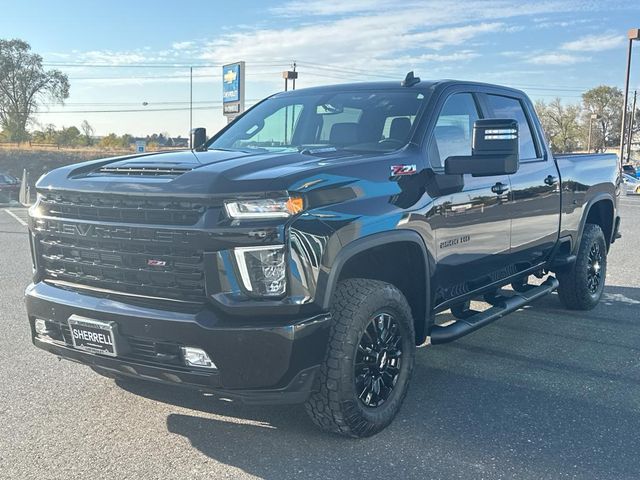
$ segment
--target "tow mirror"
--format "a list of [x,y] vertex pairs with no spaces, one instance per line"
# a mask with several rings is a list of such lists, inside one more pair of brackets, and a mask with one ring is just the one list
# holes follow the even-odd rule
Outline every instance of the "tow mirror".
[[191,135],[191,147],[193,150],[197,150],[203,146],[206,143],[207,139],[206,129],[201,127],[199,128],[193,128]]
[[448,157],[445,161],[445,174],[470,174],[474,177],[513,174],[518,170],[519,162],[518,121],[511,119],[484,119],[475,121],[473,129],[473,144],[471,156],[456,156]]

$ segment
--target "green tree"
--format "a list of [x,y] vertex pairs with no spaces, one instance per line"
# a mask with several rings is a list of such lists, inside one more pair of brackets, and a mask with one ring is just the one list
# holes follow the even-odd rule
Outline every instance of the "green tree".
[[134,141],[134,137],[132,135],[128,134],[124,134],[121,138],[121,146],[127,149],[129,149]]
[[30,52],[32,47],[26,42],[18,39],[10,40],[0,40],[0,126],[5,130],[10,141],[24,141],[28,139],[27,126],[32,119],[42,101],[46,99],[51,101],[63,103],[69,95],[69,84],[68,77],[58,70],[51,70],[45,71],[42,65],[42,56]]
[[581,109],[579,105],[563,105],[560,98],[557,98],[548,104],[541,100],[536,102],[535,107],[547,137],[550,146],[553,151],[559,153],[564,153],[573,151],[577,149],[581,131],[580,119]]
[[72,127],[64,128],[64,127],[57,133],[56,138],[56,142],[58,145],[69,146],[77,146],[82,143],[81,134],[78,128],[74,126],[70,126]]
[[598,119],[593,121],[593,125],[592,146],[597,150],[603,150],[607,147],[611,147],[619,145],[620,140],[621,122],[621,114],[623,103],[623,94],[620,88],[602,85],[585,92],[582,96],[583,104],[584,108],[583,113],[583,123],[588,127],[592,113],[598,115]]
[[122,142],[120,138],[114,133],[110,133],[110,134],[102,138],[99,142],[99,147],[107,149],[117,149],[122,147]]

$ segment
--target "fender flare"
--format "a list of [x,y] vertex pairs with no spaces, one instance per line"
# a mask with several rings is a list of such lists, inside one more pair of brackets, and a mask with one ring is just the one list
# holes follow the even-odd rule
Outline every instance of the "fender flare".
[[[589,199],[585,205],[582,217],[579,224],[575,243],[572,247],[572,253],[576,254],[579,248],[586,223],[586,221],[593,206],[597,203],[603,200],[607,200],[610,201],[613,207],[612,230],[611,234],[614,234],[615,225],[616,203],[614,197],[609,193],[604,193],[604,192],[596,195]],[[612,238],[607,239],[607,243],[610,245]]]
[[318,283],[318,294],[317,301],[325,312],[329,310],[331,299],[336,288],[342,270],[345,264],[356,255],[372,248],[398,242],[409,242],[417,245],[422,254],[425,271],[425,315],[424,322],[425,332],[429,331],[431,319],[431,297],[430,286],[431,282],[430,273],[432,269],[433,261],[420,234],[413,230],[402,229],[377,233],[354,240],[342,247],[331,263],[329,271],[319,276]]

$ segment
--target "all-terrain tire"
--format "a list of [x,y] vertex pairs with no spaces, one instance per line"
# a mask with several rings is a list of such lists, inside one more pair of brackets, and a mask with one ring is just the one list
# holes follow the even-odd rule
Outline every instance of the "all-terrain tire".
[[[374,435],[389,425],[399,410],[405,398],[413,368],[415,353],[415,340],[414,325],[410,307],[403,294],[393,285],[376,280],[362,279],[348,279],[338,284],[331,305],[332,322],[328,347],[319,375],[318,390],[312,393],[305,406],[313,422],[325,431],[358,438]],[[365,378],[362,372],[362,342],[369,342],[368,332],[377,325],[381,318],[387,319],[393,327],[394,345],[399,346],[400,356],[396,349],[392,355],[400,359],[391,388],[385,388],[388,397],[377,405],[367,405],[369,395],[363,398],[357,391],[356,382]],[[382,358],[380,351],[378,355],[380,365],[387,361],[386,352]],[[378,383],[378,392],[383,391]],[[384,328],[381,335],[384,340]],[[366,361],[372,359],[366,355]]]
[[589,310],[594,308],[598,303],[603,293],[607,268],[607,250],[605,238],[601,226],[594,224],[586,223],[576,260],[570,268],[564,271],[556,272],[559,283],[558,295],[562,303],[567,309],[576,310]]

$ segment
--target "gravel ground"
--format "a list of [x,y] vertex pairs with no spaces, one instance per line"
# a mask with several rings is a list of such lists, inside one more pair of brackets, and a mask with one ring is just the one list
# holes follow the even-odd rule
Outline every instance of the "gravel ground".
[[[0,478],[30,479],[115,478],[119,479],[264,478],[272,479],[303,478],[537,479],[638,479],[640,467],[640,273],[638,254],[640,197],[622,199],[623,237],[612,249],[604,301],[592,312],[564,312],[555,294],[454,343],[419,350],[411,389],[401,413],[387,430],[368,440],[350,440],[319,433],[299,406],[257,407],[225,402],[194,392],[135,382],[118,383],[94,374],[89,368],[58,359],[31,346],[22,296],[31,271],[25,226],[0,209],[0,313]],[[11,210],[20,218],[25,211]]]

